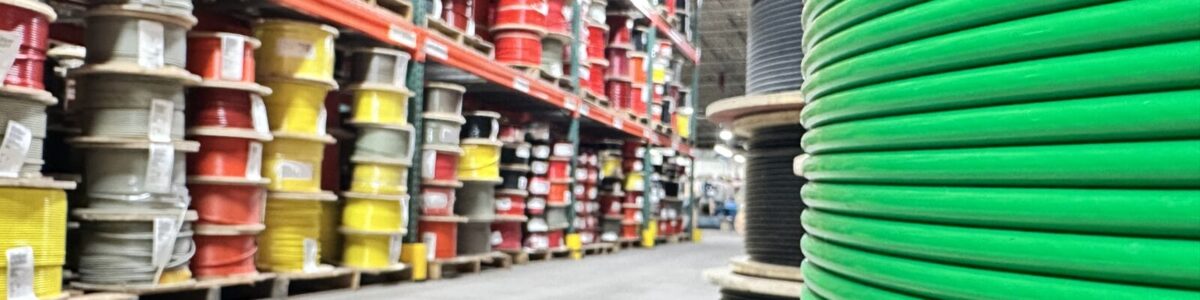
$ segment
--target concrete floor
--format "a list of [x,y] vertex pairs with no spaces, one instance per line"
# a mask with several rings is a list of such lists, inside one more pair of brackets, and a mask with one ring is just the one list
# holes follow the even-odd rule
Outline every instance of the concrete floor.
[[686,243],[662,245],[651,250],[632,248],[608,255],[588,256],[580,261],[558,259],[515,266],[510,270],[486,270],[479,274],[470,274],[451,279],[386,286],[371,286],[355,291],[340,291],[300,296],[296,299],[351,299],[358,300],[391,299],[448,300],[473,299],[502,300],[531,300],[554,299],[588,300],[613,299],[622,300],[719,299],[718,289],[704,280],[700,273],[705,269],[726,265],[730,257],[743,254],[741,237],[733,233],[706,230],[700,243]]

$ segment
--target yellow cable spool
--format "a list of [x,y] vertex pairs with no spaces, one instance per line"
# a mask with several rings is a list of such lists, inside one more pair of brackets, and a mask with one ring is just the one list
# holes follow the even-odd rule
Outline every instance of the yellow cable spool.
[[349,267],[368,268],[384,268],[393,266],[399,263],[400,257],[402,235],[398,233],[394,234],[370,234],[356,233],[348,231],[343,231],[345,238],[345,246],[342,264]]
[[338,201],[332,202],[322,202],[320,237],[318,239],[321,256],[320,262],[337,263],[341,257],[341,236],[337,231],[337,229],[341,214]]
[[643,177],[642,171],[638,170],[633,171],[629,172],[625,178],[624,187],[624,191],[643,191],[645,183]]
[[601,176],[604,178],[618,178],[622,176],[622,160],[620,155],[606,154],[602,153],[601,158]]
[[314,81],[280,78],[264,78],[259,81],[274,91],[263,98],[267,109],[269,126],[274,131],[315,135],[324,134],[325,120],[328,116],[324,105],[327,93],[331,90],[336,89],[335,85]]
[[338,31],[331,26],[313,23],[279,19],[268,19],[259,22],[254,29],[254,34],[262,43],[260,49],[255,52],[256,68],[256,75],[263,77],[276,77],[305,79],[329,82],[333,81],[335,52],[334,45],[334,38],[338,36]]
[[459,180],[468,181],[502,181],[499,170],[500,158],[501,142],[485,139],[463,139],[460,146],[463,150],[463,155],[461,156],[457,166],[457,175]]
[[342,228],[352,230],[379,233],[401,231],[405,230],[407,223],[405,217],[407,216],[406,203],[409,196],[405,195],[390,196],[386,195],[373,195],[351,192],[343,193],[346,198],[346,204],[342,212]]
[[403,87],[380,84],[361,83],[346,88],[353,92],[353,102],[351,123],[371,123],[395,125],[402,125],[407,124],[407,108],[410,91]]
[[[264,221],[266,228],[258,237],[258,248],[256,263],[262,268],[277,272],[291,272],[304,270],[305,246],[305,240],[318,241],[321,235],[322,203],[336,201],[337,197],[329,193],[270,193],[267,200]],[[320,256],[319,252],[314,259],[319,261]]]
[[407,184],[408,166],[380,164],[376,163],[360,163],[354,165],[350,191],[363,193],[397,195],[407,193]]
[[[66,211],[67,207],[66,195],[63,190],[8,187],[0,187],[0,250],[6,251],[13,248],[27,246],[32,248],[34,271],[34,293],[40,297],[51,297],[61,294],[61,273],[65,258]],[[7,295],[7,279],[8,264],[7,259],[0,259],[0,295]]]
[[297,135],[280,132],[275,132],[273,140],[264,144],[262,159],[262,172],[264,177],[270,179],[268,189],[272,191],[301,192],[320,192],[322,158],[323,159],[325,144],[334,142],[333,138],[329,136]]

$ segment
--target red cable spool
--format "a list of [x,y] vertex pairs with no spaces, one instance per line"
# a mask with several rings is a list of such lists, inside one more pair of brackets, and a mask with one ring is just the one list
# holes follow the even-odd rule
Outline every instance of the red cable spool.
[[644,99],[643,84],[633,83],[632,82],[630,90],[630,104],[627,108],[634,114],[640,117],[647,117],[647,107]]
[[611,79],[618,79],[628,81],[632,81],[632,73],[628,49],[617,48],[609,47],[606,51],[606,58],[609,63],[609,66],[606,78]]
[[548,0],[547,3],[546,27],[548,32],[561,34],[569,36],[571,35],[571,23],[567,16],[572,8],[568,0]]
[[247,36],[253,36],[253,31],[249,24],[230,14],[220,13],[213,11],[202,10],[193,12],[198,21],[191,31],[229,32]]
[[[622,203],[633,205],[637,205],[642,194],[642,192],[638,191],[626,191],[622,199]],[[633,160],[625,160],[628,161],[632,161],[640,164],[641,160],[639,159],[635,159]]]
[[188,102],[189,118],[188,127],[217,127],[253,129],[252,114],[250,100],[250,92],[230,89],[218,89],[203,88],[189,90]]
[[532,176],[529,181],[529,194],[537,196],[543,196],[547,195],[550,191],[550,181],[544,176]]
[[[522,228],[524,224],[523,222],[508,221],[494,221],[491,226],[493,233],[493,241],[492,245],[494,250],[505,251],[519,251],[522,247]],[[498,243],[495,238],[498,235],[500,238]]]
[[493,4],[495,0],[474,0],[471,16],[474,24],[474,35],[490,41],[492,38],[490,34],[490,25],[494,16]]
[[494,20],[490,29],[493,32],[498,32],[516,30],[520,30],[534,32],[540,36],[546,34],[547,5],[546,0],[499,0],[494,10]]
[[607,48],[608,26],[603,24],[589,23],[587,25],[588,34],[587,43],[588,59],[603,59],[605,54],[605,49]]
[[422,204],[422,214],[432,216],[449,216],[453,214],[453,210],[456,199],[456,186],[452,185],[428,184],[422,184],[421,196]]
[[640,84],[644,84],[647,80],[646,75],[646,53],[640,52],[632,52],[627,54],[630,57],[630,61],[629,65],[631,69],[632,81]]
[[606,20],[607,25],[609,26],[608,41],[609,42],[608,49],[617,48],[631,50],[633,49],[632,38],[632,30],[633,24],[632,20],[625,16],[613,15],[609,15]]
[[517,190],[502,189],[496,191],[496,215],[523,216],[525,215],[525,200],[528,194],[526,192]]
[[638,238],[638,231],[637,233],[638,226],[636,223],[632,223],[622,222],[621,231],[621,238],[626,239],[634,239]]
[[[580,73],[579,80],[579,88],[585,88],[590,89],[591,83],[593,79],[591,77],[591,63],[587,61],[583,61],[580,65],[578,70],[574,71]],[[564,74],[571,74],[570,67],[571,64],[564,62],[564,67],[565,71]],[[597,80],[603,80],[602,76],[594,79]]]
[[426,153],[434,156],[434,162],[432,166],[432,174],[423,172],[422,176],[425,180],[429,180],[453,182],[457,181],[457,169],[460,153],[435,149],[425,149]]
[[546,199],[541,196],[534,196],[527,199],[526,205],[526,210],[529,215],[540,215],[544,214],[546,206]]
[[[255,69],[254,50],[261,44],[258,40],[248,36],[233,33],[192,31],[188,33],[187,58],[187,70],[206,80],[217,80],[255,83]],[[228,43],[241,41],[241,45],[232,45]],[[240,52],[232,47],[241,47]],[[242,55],[237,55],[238,51]]]
[[43,79],[44,67],[48,45],[48,37],[50,24],[55,17],[52,8],[41,3],[35,2],[18,4],[0,3],[0,30],[15,32],[20,43],[12,65],[6,72],[3,81],[5,85],[37,89],[44,89]]
[[613,195],[600,195],[598,200],[600,207],[600,214],[606,216],[616,216],[621,215],[622,197],[617,196]]
[[442,0],[443,5],[442,6],[441,19],[450,25],[461,30],[466,30],[468,22],[471,18],[473,11],[473,0]]
[[552,157],[549,161],[549,169],[547,175],[551,181],[570,181],[570,158]]
[[569,179],[564,181],[553,181],[550,185],[550,190],[548,195],[546,196],[548,204],[567,204],[569,197],[569,191],[570,183]]
[[537,250],[544,250],[549,248],[549,238],[547,232],[530,232],[525,236],[525,240],[524,244],[526,248]]
[[187,155],[188,163],[188,171],[189,175],[244,178],[248,175],[246,171],[251,145],[258,142],[251,139],[240,137],[206,136],[193,135],[192,139],[203,145],[196,153]]
[[523,127],[509,124],[506,124],[501,126],[499,134],[499,140],[503,142],[510,143],[518,143],[523,142],[525,137]]
[[516,30],[512,31],[503,31],[495,34],[495,61],[512,66],[518,66],[530,68],[536,68],[540,66],[542,53],[541,38],[539,34],[533,32],[522,30]]
[[193,184],[188,185],[189,194],[192,199],[191,207],[196,210],[199,216],[198,223],[225,225],[245,225],[260,224],[266,193],[265,187],[254,185],[230,184]]
[[590,64],[591,66],[589,70],[590,74],[589,77],[593,79],[589,81],[589,90],[598,95],[602,95],[605,94],[605,82],[603,79],[608,67],[608,61],[601,59],[590,59]]
[[547,232],[548,246],[551,249],[556,249],[560,248],[564,246],[563,244],[564,230],[560,229],[556,230],[551,230]]
[[631,101],[633,101],[632,88],[632,82],[614,78],[611,78],[605,82],[606,96],[610,99],[610,103],[614,106],[615,109],[623,109],[630,108],[632,105]]
[[255,239],[255,235],[248,234],[244,235],[199,235],[194,235],[195,243],[195,253],[190,263],[191,270],[197,278],[212,277],[224,277],[257,273],[253,259],[257,250]]
[[427,249],[433,250],[435,259],[446,259],[455,257],[457,254],[457,231],[459,220],[465,221],[465,218],[455,217],[422,217],[419,222],[419,230],[421,233],[421,241],[426,244]]
[[598,182],[599,175],[599,171],[594,168],[590,168],[586,170],[587,173],[585,181],[586,183],[595,184]]
[[[636,221],[639,216],[641,215],[641,211],[639,207],[633,206],[624,206],[622,211],[623,215],[622,219],[626,221]],[[628,205],[633,205],[631,204],[625,204]]]

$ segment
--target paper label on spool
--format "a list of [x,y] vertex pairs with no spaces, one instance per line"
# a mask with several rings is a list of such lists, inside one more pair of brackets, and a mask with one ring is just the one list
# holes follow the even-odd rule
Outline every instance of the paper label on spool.
[[564,190],[563,193],[562,197],[564,198],[567,203],[569,203],[573,202],[573,198],[570,190]]
[[242,36],[232,35],[225,35],[221,37],[221,66],[220,75],[221,79],[239,81],[243,79],[243,67],[245,51],[245,41]]
[[322,106],[318,113],[317,120],[316,129],[317,135],[323,136],[326,134],[328,113],[327,109]]
[[576,100],[573,98],[564,98],[564,109],[571,111],[576,109]]
[[619,202],[617,202],[613,201],[610,207],[610,211],[615,212],[617,212],[621,210],[621,203]]
[[13,120],[9,120],[7,124],[3,141],[0,144],[0,177],[17,177],[19,173],[32,142],[32,133],[28,128]]
[[423,198],[424,202],[424,207],[429,208],[446,208],[448,205],[448,199],[447,195],[439,193],[426,193]]
[[570,143],[556,143],[554,145],[553,152],[554,156],[567,157],[574,156],[574,145]]
[[145,20],[137,20],[139,50],[138,48],[138,64],[143,67],[148,68],[162,68],[164,64],[164,27],[160,22]]
[[447,46],[440,43],[434,40],[426,39],[425,45],[424,49],[427,55],[444,61],[448,59],[448,50]]
[[596,188],[592,187],[587,189],[587,198],[590,199],[596,199],[598,195],[598,191]]
[[543,161],[532,161],[530,164],[531,169],[533,174],[538,175],[543,175],[547,173],[549,166],[547,162]]
[[260,95],[254,94],[250,94],[251,114],[251,119],[254,130],[259,133],[264,134],[270,134],[270,131],[267,110],[264,101]]
[[310,238],[305,238],[302,243],[303,253],[303,272],[314,272],[318,270],[319,266],[318,258],[319,250],[318,242],[314,239]]
[[34,256],[32,247],[25,246],[12,248],[6,250],[7,273],[7,299],[16,300],[37,300],[35,293],[33,284],[34,280]]
[[437,244],[437,235],[432,232],[426,232],[422,234],[422,243],[424,243],[426,247],[426,252],[427,260],[434,260],[436,252]]
[[587,170],[585,169],[577,169],[574,176],[576,180],[581,181],[583,181],[587,179]]
[[643,202],[644,199],[643,196],[640,195],[635,197],[635,205],[641,206]]
[[529,80],[523,78],[517,77],[515,77],[512,85],[514,89],[524,93],[528,93],[530,89],[530,84]]
[[495,207],[497,211],[506,211],[511,209],[512,207],[512,202],[510,199],[506,198],[499,198],[495,199]]
[[398,262],[400,259],[402,248],[403,240],[401,235],[391,235],[389,239],[388,258],[388,263],[390,264]]
[[548,238],[544,236],[536,235],[529,237],[528,243],[531,248],[538,249],[544,249],[548,248],[549,242]]
[[490,240],[491,245],[496,246],[502,244],[503,240],[503,236],[500,231],[492,231],[491,235]]
[[311,59],[316,57],[316,47],[311,43],[307,41],[287,38],[280,38],[276,40],[276,54],[284,57],[291,58]]
[[585,193],[585,189],[587,189],[581,184],[577,184],[573,186],[573,190],[575,194],[582,195]]
[[549,11],[549,7],[548,3],[544,2],[542,2],[534,4],[535,7],[539,14],[543,15],[544,16],[548,16],[550,12]]
[[161,267],[166,265],[170,260],[174,251],[175,241],[180,230],[176,226],[177,224],[176,219],[167,217],[156,217],[153,221],[153,238],[152,259],[151,264],[156,267]]
[[525,145],[522,145],[517,147],[516,151],[516,155],[518,158],[527,159],[530,157],[531,152],[530,147]]
[[144,177],[144,189],[149,192],[154,193],[168,193],[172,192],[171,184],[173,177],[174,155],[174,150],[172,145],[168,143],[151,143],[149,146],[149,155],[146,170]]
[[248,149],[247,160],[245,170],[245,178],[257,180],[261,178],[261,162],[263,146],[258,142],[249,142]]
[[153,142],[160,142],[165,143],[171,141],[171,131],[173,122],[174,108],[174,104],[171,100],[157,99],[152,99],[149,116],[148,127],[148,132],[149,140]]
[[524,176],[522,176],[518,178],[518,189],[523,190],[527,189],[528,185],[528,178]]
[[620,116],[614,116],[613,119],[613,127],[619,130],[623,130],[623,118]]
[[545,201],[540,198],[535,198],[530,200],[527,204],[527,208],[531,210],[543,210],[545,207]]
[[421,176],[425,179],[430,179],[434,178],[436,169],[436,159],[437,155],[436,151],[426,151],[422,153],[422,171]]
[[543,145],[538,145],[533,147],[533,154],[535,158],[544,159],[548,158],[549,157],[551,152],[551,148],[549,146]]
[[581,104],[579,108],[579,113],[586,116],[590,111],[590,109],[589,105],[585,104]]
[[284,180],[308,180],[313,178],[314,173],[312,165],[306,162],[284,159],[279,159],[275,170],[279,177]]
[[457,138],[458,138],[459,134],[459,132],[453,128],[441,128],[440,134],[440,141],[452,141]]
[[403,46],[411,48],[415,48],[417,44],[417,38],[415,34],[407,30],[405,30],[393,24],[389,28],[388,34],[388,38],[393,41],[398,43]]
[[[0,70],[5,70],[5,73],[10,70],[15,61],[19,49],[23,42],[20,33],[13,31],[8,31],[0,30]],[[0,80],[0,86],[4,85],[3,80]]]

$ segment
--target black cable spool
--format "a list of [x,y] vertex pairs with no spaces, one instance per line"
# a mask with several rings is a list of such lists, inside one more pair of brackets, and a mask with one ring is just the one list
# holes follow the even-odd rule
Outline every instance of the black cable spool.
[[748,25],[747,49],[746,94],[752,95],[799,90],[803,81],[800,66],[804,55],[801,50],[803,30],[801,14],[804,1],[798,0],[757,0],[752,3],[747,21]]
[[793,173],[792,162],[795,157],[803,153],[799,142],[804,130],[799,124],[789,124],[762,128],[754,131],[746,144],[749,151],[746,164],[745,193],[746,233],[745,244],[748,255],[755,261],[772,264],[798,267],[803,259],[799,245],[803,232],[800,215],[806,207],[799,198],[801,186],[807,181]]
[[526,143],[505,143],[501,149],[501,164],[506,165],[528,165],[531,151],[531,146]]
[[770,295],[751,293],[727,289],[720,290],[721,296],[720,300],[795,300],[796,298],[781,297]]
[[499,132],[499,119],[501,116],[499,113],[490,111],[474,111],[463,114],[466,121],[460,132],[460,138],[479,138],[492,140],[496,140]]

